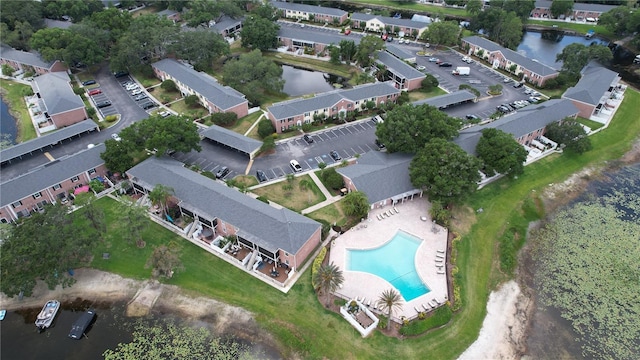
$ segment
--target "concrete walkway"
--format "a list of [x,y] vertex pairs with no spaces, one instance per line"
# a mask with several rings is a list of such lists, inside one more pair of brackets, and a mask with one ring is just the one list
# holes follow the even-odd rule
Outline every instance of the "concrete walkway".
[[312,171],[307,173],[319,188],[323,194],[326,198],[326,200],[307,208],[302,210],[301,213],[304,215],[312,212],[338,201],[342,198],[340,195],[334,196],[329,192],[314,172]]

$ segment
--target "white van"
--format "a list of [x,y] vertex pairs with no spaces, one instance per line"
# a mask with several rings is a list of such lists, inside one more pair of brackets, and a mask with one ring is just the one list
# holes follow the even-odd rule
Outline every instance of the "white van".
[[301,166],[298,162],[297,160],[291,160],[290,163],[290,165],[294,171],[295,172],[300,172],[302,171],[302,167]]
[[377,115],[373,117],[374,122],[378,124],[380,123],[384,123],[384,122],[383,118],[379,115]]

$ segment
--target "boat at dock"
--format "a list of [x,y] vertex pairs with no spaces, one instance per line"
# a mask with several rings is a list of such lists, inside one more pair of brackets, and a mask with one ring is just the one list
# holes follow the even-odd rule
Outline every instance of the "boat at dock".
[[38,315],[35,322],[36,327],[41,331],[42,331],[50,327],[60,307],[60,302],[56,300],[49,300],[44,306],[42,310]]
[[93,321],[96,315],[94,309],[89,309],[78,318],[74,323],[68,336],[73,339],[81,339],[87,329]]

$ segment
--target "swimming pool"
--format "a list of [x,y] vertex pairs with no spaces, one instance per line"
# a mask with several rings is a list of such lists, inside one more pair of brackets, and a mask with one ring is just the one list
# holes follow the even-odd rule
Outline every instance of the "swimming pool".
[[367,272],[380,277],[391,283],[400,293],[406,301],[410,301],[431,291],[421,280],[416,271],[414,262],[417,249],[421,243],[420,239],[416,238],[411,235],[399,230],[391,240],[378,248],[363,250],[347,249],[347,270],[356,271]]

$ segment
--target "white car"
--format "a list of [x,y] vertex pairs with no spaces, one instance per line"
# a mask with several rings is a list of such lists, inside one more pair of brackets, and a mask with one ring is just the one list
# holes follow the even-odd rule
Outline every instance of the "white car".
[[302,167],[301,166],[298,162],[297,160],[291,160],[290,163],[290,165],[294,171],[295,172],[300,172],[302,171]]
[[111,135],[112,139],[116,141],[120,141],[122,140],[117,133],[115,133]]
[[139,88],[140,87],[136,84],[132,84],[128,85],[124,88],[128,91],[134,90]]
[[417,66],[417,70],[422,71],[426,69],[426,67],[424,66]]
[[131,93],[132,96],[134,96],[138,95],[142,93],[142,90],[140,89],[134,89]]

